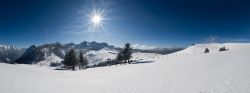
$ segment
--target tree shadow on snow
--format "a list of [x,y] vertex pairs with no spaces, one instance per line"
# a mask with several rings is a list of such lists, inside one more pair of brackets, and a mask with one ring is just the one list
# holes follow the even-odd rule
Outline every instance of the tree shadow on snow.
[[133,62],[130,64],[139,64],[152,63],[156,61],[141,61],[139,62]]

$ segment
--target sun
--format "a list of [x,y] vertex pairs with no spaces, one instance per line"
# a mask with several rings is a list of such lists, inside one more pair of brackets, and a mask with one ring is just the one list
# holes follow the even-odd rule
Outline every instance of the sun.
[[95,24],[100,24],[102,20],[102,17],[99,15],[95,15],[91,17],[91,22]]
[[104,10],[98,9],[93,9],[91,13],[88,15],[89,19],[89,22],[88,23],[90,27],[90,31],[102,31],[103,30],[103,26],[105,19],[104,14]]

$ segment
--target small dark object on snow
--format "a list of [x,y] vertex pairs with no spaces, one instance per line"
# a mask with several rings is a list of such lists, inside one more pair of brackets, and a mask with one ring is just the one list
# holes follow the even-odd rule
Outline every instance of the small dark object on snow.
[[209,53],[209,49],[207,47],[204,52],[205,53]]
[[225,47],[223,47],[219,49],[219,52],[224,51],[230,50],[225,48]]

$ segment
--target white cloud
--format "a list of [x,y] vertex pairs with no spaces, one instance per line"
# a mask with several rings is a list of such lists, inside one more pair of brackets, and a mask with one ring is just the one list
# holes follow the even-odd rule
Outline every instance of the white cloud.
[[143,49],[144,50],[158,48],[155,46],[151,46],[138,44],[135,44],[131,46],[135,49]]
[[205,42],[208,43],[219,43],[222,42],[220,43],[231,42],[250,42],[250,39],[242,38],[220,38],[216,36],[209,36],[206,40],[205,38]]
[[74,30],[64,30],[66,31],[61,31],[62,34],[68,34],[77,35],[81,35],[88,32],[89,31],[83,31],[85,30],[80,31]]
[[240,38],[236,38],[238,39],[229,39],[226,41],[231,42],[250,42],[250,39]]
[[206,39],[205,40],[206,42],[211,43],[215,43],[219,42],[219,38],[215,36],[211,36],[213,35],[210,36]]

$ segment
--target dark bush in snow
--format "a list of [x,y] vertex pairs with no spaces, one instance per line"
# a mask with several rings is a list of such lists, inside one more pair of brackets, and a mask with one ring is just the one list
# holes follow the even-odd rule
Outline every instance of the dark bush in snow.
[[57,67],[61,65],[61,63],[51,63],[50,66],[55,67]]
[[219,49],[219,52],[224,51],[225,51],[229,50],[224,47],[223,47]]
[[207,47],[204,52],[205,53],[209,53],[209,49]]

